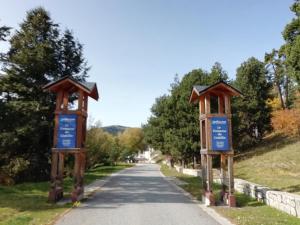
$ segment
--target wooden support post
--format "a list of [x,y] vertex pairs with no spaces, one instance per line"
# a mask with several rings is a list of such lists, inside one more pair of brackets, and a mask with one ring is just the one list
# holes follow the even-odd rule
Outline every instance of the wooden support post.
[[205,154],[201,154],[201,164],[202,180],[202,184],[204,192],[204,194],[207,190],[207,176],[206,167],[207,163],[206,163],[207,161],[206,156]]
[[71,195],[72,202],[75,202],[79,200],[80,190],[80,154],[81,153],[77,152],[75,154],[74,152],[75,159],[73,175],[74,179],[74,185],[73,189],[72,196]]
[[212,173],[212,157],[211,155],[207,155],[207,191],[212,191],[213,176]]
[[224,197],[226,193],[226,181],[227,183],[226,178],[226,155],[222,154],[221,154],[220,158],[221,162],[220,161],[221,169],[220,167],[221,175],[220,173],[221,177],[221,182],[222,186],[221,195],[221,200],[224,201]]
[[231,114],[231,110],[230,97],[228,95],[224,95],[225,107],[225,113],[228,114],[226,115]]
[[56,103],[56,110],[61,110],[61,108],[63,100],[63,91],[59,91],[57,96]]
[[87,113],[88,107],[88,96],[86,95],[84,95],[84,109]]
[[63,184],[64,168],[64,153],[60,152],[59,154],[58,152],[59,158],[58,173],[58,175],[59,185],[58,185],[62,192],[63,192]]
[[228,176],[229,186],[228,184],[229,188],[229,193],[233,193],[234,191],[234,184],[233,169],[233,156],[228,156]]
[[215,200],[212,188],[213,181],[212,166],[212,156],[208,154],[206,155],[207,159],[207,163],[206,167],[207,171],[207,185],[206,200],[205,204],[211,206],[215,205]]
[[210,114],[211,113],[210,104],[210,97],[211,96],[207,95],[205,97],[205,114]]
[[205,133],[206,137],[206,148],[208,151],[208,152],[210,151],[212,146],[211,141],[211,120],[208,118],[206,118],[205,121],[206,135]]
[[57,178],[58,160],[58,154],[56,152],[52,152],[51,169],[51,184],[48,199],[49,202],[55,202],[57,199]]
[[224,106],[224,99],[223,95],[219,94],[221,95],[218,95],[218,104],[219,112],[217,113],[221,114],[224,114],[225,113]]
[[86,153],[84,152],[82,152],[80,153],[81,157],[80,172],[80,184],[83,192],[83,188],[85,187],[83,187],[84,175],[85,170],[86,158]]
[[83,91],[81,90],[79,91],[78,104],[78,110],[81,111],[82,111],[84,102],[84,98]]
[[[204,142],[203,137],[203,126],[202,128],[203,124],[201,119],[199,120],[200,130],[200,150],[204,149],[204,145],[203,140]],[[201,159],[202,160],[202,156]],[[202,165],[202,161],[201,162]]]
[[82,147],[83,133],[82,134],[83,126],[83,116],[81,115],[79,115],[77,119],[77,137],[76,144],[77,148],[82,148],[83,146]]
[[55,122],[54,127],[55,125],[54,129],[53,142],[53,146],[55,147],[57,146],[58,138],[57,140],[58,133],[59,119],[59,115],[57,114],[55,114]]
[[231,207],[235,207],[236,205],[236,203],[234,193],[234,182],[233,165],[233,157],[234,156],[230,155],[228,157],[228,170],[229,190],[228,201],[228,205]]
[[64,111],[68,110],[69,97],[69,93],[65,92],[64,91],[63,98],[63,110],[66,110]]

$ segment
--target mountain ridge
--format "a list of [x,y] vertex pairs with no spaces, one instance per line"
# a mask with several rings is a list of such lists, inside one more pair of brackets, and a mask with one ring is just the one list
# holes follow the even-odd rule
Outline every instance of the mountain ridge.
[[102,127],[103,130],[113,135],[117,135],[119,133],[123,133],[127,128],[131,128],[130,127],[119,125],[112,125],[108,126]]

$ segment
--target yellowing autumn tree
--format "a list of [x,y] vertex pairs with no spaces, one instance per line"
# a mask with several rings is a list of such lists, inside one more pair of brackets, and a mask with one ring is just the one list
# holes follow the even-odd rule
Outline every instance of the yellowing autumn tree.
[[122,158],[124,159],[130,157],[128,158],[132,158],[134,154],[135,154],[139,151],[143,151],[145,149],[146,145],[144,141],[144,134],[141,128],[128,128],[122,133],[118,135],[119,144],[122,150]]

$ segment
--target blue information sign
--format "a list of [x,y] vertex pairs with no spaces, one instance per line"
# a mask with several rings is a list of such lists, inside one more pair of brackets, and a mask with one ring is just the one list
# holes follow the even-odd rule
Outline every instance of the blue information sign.
[[226,117],[213,117],[215,118],[211,118],[211,128],[212,146],[212,150],[221,151],[231,150],[229,149],[228,134],[228,121]]
[[70,148],[75,148],[76,146],[76,137],[77,119],[77,115],[73,114],[67,114],[63,115],[59,115],[59,119],[58,136],[57,148],[65,148],[63,149]]

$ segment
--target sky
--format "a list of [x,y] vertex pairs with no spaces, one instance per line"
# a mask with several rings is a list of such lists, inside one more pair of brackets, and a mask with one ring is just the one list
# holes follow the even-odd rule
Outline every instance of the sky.
[[[67,28],[72,30],[75,36],[84,46],[84,55],[91,67],[88,80],[97,83],[100,98],[98,102],[89,99],[89,117],[96,121],[101,121],[103,126],[116,125],[138,127],[146,123],[151,114],[150,109],[156,98],[168,92],[176,74],[181,78],[191,70],[200,68],[209,71],[215,62],[220,62],[231,79],[235,78],[236,70],[244,61],[253,56],[263,61],[265,53],[281,46],[283,42],[281,33],[286,25],[294,17],[289,8],[293,0],[180,0],[87,0],[83,1],[65,0],[50,0],[46,1],[30,0],[23,1],[17,0],[4,1],[0,0],[0,25],[5,25],[18,29],[20,24],[25,18],[27,11],[38,6],[44,7],[50,14],[52,19],[63,29]],[[5,46],[1,45],[0,52],[5,51]]]

